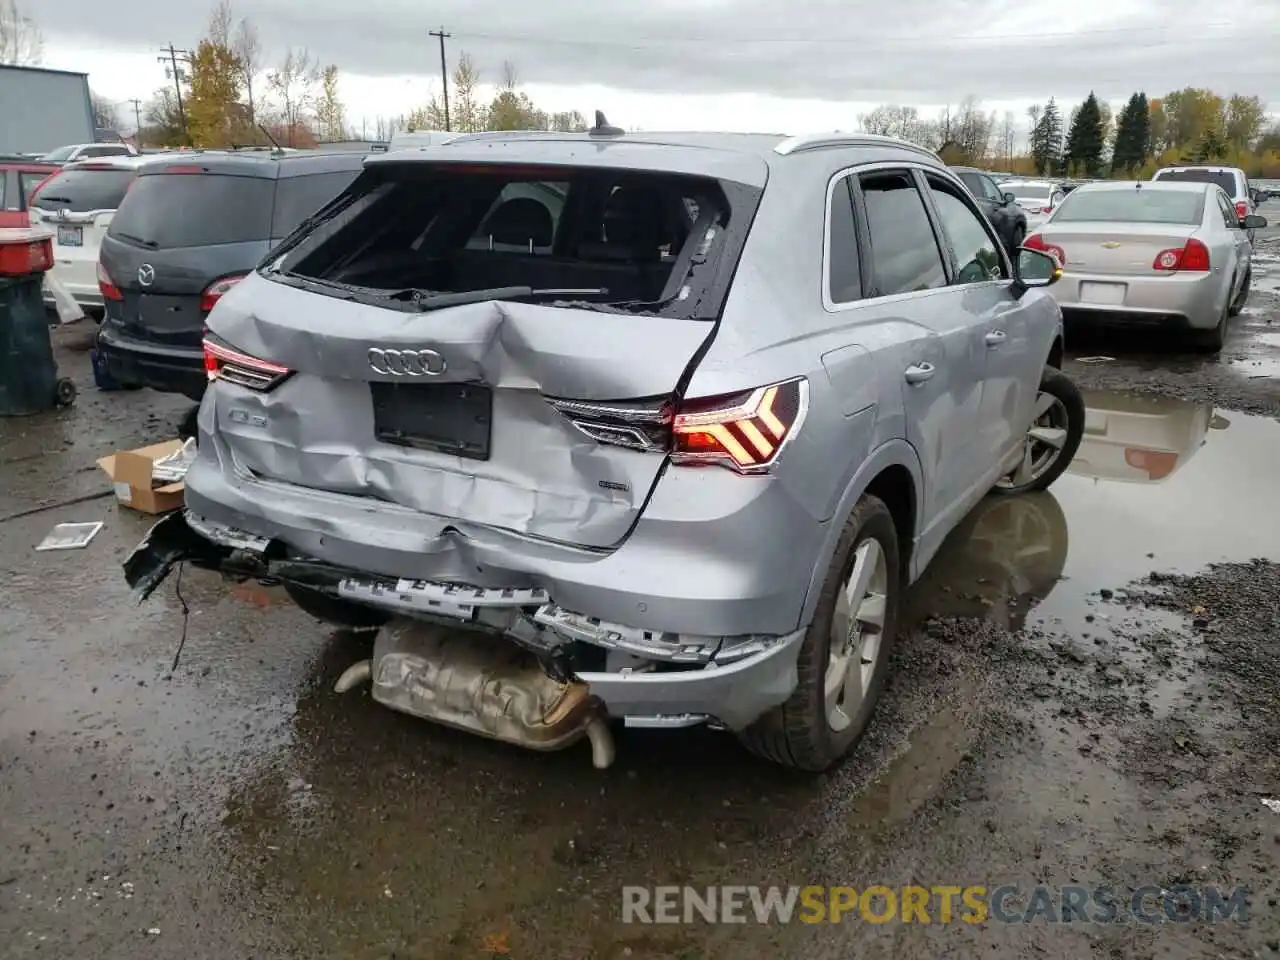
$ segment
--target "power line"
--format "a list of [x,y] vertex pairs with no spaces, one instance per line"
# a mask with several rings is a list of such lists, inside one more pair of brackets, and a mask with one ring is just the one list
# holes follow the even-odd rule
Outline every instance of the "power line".
[[[167,56],[156,57],[158,62],[170,64],[166,69],[166,76],[172,76],[174,83],[180,120],[184,141],[189,144],[188,125],[182,98],[181,83],[183,76],[182,70],[178,65],[179,61],[190,64],[190,51],[175,49],[171,40],[167,48]],[[166,52],[166,47],[161,49]]]
[[437,31],[429,31],[429,36],[439,38],[441,73],[443,92],[444,124],[446,132],[451,131],[449,109],[447,65],[445,49],[445,40],[453,35],[445,32],[443,26]]
[[135,115],[135,138],[139,141],[137,146],[141,147],[141,132],[142,128],[140,116],[141,99],[135,98],[125,101],[133,104]]

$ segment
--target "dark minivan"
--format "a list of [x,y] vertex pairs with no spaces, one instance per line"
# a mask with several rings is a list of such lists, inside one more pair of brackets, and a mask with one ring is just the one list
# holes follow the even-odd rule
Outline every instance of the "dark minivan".
[[362,153],[262,153],[209,151],[189,154],[143,169],[116,212],[101,246],[97,275],[106,313],[97,341],[108,374],[123,387],[143,386],[200,400],[207,384],[202,348],[205,319],[219,298],[250,272],[278,241],[291,234],[302,221],[344,190],[362,170]]

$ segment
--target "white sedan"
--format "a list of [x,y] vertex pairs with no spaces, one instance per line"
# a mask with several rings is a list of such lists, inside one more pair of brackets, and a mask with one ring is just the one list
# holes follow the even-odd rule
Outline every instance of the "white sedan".
[[1066,196],[1066,192],[1060,182],[1050,180],[1010,179],[999,184],[1000,189],[1007,194],[1012,194],[1016,203],[1026,214],[1028,232],[1033,231],[1043,223],[1061,203]]
[[1052,254],[1063,267],[1062,279],[1048,291],[1061,305],[1065,317],[1087,317],[1148,325],[1157,330],[1184,330],[1190,332],[1200,347],[1214,353],[1221,349],[1229,317],[1241,312],[1250,289],[1252,247],[1248,238],[1249,231],[1266,227],[1266,219],[1253,214],[1239,219],[1231,200],[1216,183],[1162,182],[1100,182],[1085,184],[1070,193],[1043,225],[1024,242],[1027,247]]

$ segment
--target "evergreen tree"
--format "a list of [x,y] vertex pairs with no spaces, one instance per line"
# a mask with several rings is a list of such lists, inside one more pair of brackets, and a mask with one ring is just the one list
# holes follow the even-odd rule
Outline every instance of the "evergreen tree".
[[1074,114],[1067,140],[1064,166],[1070,171],[1084,174],[1088,177],[1097,177],[1100,173],[1103,150],[1103,132],[1101,111],[1095,95],[1092,91]]
[[1136,111],[1138,107],[1138,94],[1134,93],[1128,100],[1117,121],[1112,153],[1112,176],[1119,174],[1130,175],[1137,164],[1135,160]]
[[1153,141],[1150,106],[1146,93],[1140,92],[1138,96],[1138,102],[1135,112],[1133,143],[1134,155],[1137,160],[1136,166],[1140,167],[1146,163],[1153,151]]
[[1037,174],[1044,175],[1053,171],[1061,159],[1062,141],[1062,118],[1054,99],[1050,98],[1033,129],[1031,136],[1031,152]]

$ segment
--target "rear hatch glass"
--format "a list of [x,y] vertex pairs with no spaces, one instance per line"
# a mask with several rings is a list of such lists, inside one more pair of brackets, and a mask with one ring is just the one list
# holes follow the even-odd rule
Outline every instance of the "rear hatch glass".
[[[477,533],[484,527],[596,548],[609,548],[627,537],[667,460],[670,399],[681,388],[710,338],[761,193],[756,187],[704,177],[604,168],[447,165],[419,162],[370,165],[353,186],[275,253],[263,271],[209,317],[210,332],[239,351],[284,365],[294,374],[264,394],[230,379],[213,392],[219,433],[239,465],[261,479],[378,501],[419,512],[418,526]],[[260,416],[289,428],[271,432],[247,426]]]
[[1224,170],[1193,169],[1171,171],[1159,171],[1154,178],[1158,181],[1213,183],[1221,187],[1229,196],[1234,198],[1237,194],[1237,179],[1234,171]]
[[128,199],[113,221],[108,235],[133,243],[155,248],[193,247],[269,239],[276,180],[271,179],[198,173],[177,173],[161,172],[140,176]]
[[33,208],[54,212],[65,210],[70,213],[82,213],[102,211],[114,211],[119,206],[135,175],[134,170],[86,167],[62,170],[49,180],[36,196],[32,204]]

